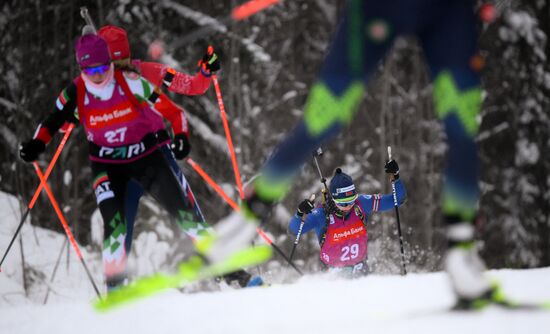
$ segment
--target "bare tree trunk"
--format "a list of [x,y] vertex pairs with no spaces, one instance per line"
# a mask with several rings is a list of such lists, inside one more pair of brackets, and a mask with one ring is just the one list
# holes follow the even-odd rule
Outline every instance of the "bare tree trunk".
[[104,25],[104,18],[103,1],[101,0],[97,0],[97,4],[98,20],[96,24],[98,24],[98,27],[95,28],[99,29],[102,26]]
[[[51,275],[50,280],[50,284],[54,282],[55,278],[61,259],[65,246],[65,244],[68,244],[68,237],[66,237],[62,245]],[[51,289],[50,285],[48,285],[46,294],[43,303],[44,305],[47,304],[48,299]]]
[[22,274],[23,286],[25,293],[25,297],[29,298],[29,287],[27,277],[26,263],[24,254],[23,243],[23,238],[21,233],[19,236],[19,242],[20,250]]

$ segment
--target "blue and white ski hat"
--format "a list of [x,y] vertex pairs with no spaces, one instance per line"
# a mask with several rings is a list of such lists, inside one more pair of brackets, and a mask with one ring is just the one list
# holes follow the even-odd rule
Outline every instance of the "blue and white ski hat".
[[330,183],[329,189],[335,202],[340,203],[348,203],[352,202],[356,200],[358,196],[352,178],[348,175],[342,172],[341,168],[337,168],[333,177]]

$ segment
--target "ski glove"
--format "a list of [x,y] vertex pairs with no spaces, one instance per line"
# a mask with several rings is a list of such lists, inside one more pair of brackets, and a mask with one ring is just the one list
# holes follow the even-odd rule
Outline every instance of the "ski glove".
[[310,214],[314,208],[314,203],[309,199],[304,199],[298,206],[297,215],[301,217],[305,214]]
[[44,142],[38,139],[32,139],[28,141],[21,144],[19,148],[19,154],[22,159],[27,162],[32,162],[36,160],[40,154],[44,152],[46,146]]
[[182,133],[175,136],[172,143],[171,148],[173,152],[176,159],[181,160],[185,158],[189,155],[191,148],[190,142],[185,134]]
[[205,72],[210,73],[218,71],[221,68],[219,59],[212,46],[209,46],[206,53],[203,57],[199,62],[199,65]]
[[384,168],[385,172],[388,174],[393,174],[393,179],[395,180],[399,179],[399,167],[396,161],[392,159],[393,160],[387,161],[386,162]]

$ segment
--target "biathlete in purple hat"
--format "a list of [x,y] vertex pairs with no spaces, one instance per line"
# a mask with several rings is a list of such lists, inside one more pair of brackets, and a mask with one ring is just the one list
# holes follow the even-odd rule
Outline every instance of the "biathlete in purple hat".
[[163,122],[158,122],[159,117],[154,106],[149,100],[155,88],[151,83],[136,73],[116,69],[111,62],[107,43],[100,37],[94,34],[86,34],[78,39],[75,46],[77,60],[81,73],[63,92],[57,100],[54,112],[39,126],[32,139],[22,144],[20,148],[20,157],[27,162],[34,161],[65,122],[79,123],[83,125],[88,142],[95,195],[104,223],[103,261],[108,291],[114,289],[127,281],[127,252],[125,247],[126,225],[124,202],[128,182],[132,180],[136,182],[168,211],[174,222],[179,225],[192,240],[196,241],[210,233],[211,229],[196,212],[159,147],[160,143],[156,134],[160,130],[165,128]]
[[[323,206],[316,208],[313,202],[308,199],[301,202],[295,215],[290,221],[289,230],[292,234],[298,235],[302,219],[304,223],[302,233],[314,230],[317,236],[320,246],[320,260],[328,270],[351,278],[368,275],[368,254],[367,250],[368,236],[367,222],[369,217],[373,212],[390,210],[394,208],[393,194],[382,195],[378,194],[371,195],[358,194],[351,177],[337,168],[329,186],[330,196],[327,197]],[[396,194],[399,206],[406,200],[406,190],[404,184],[399,178],[399,167],[395,160],[391,160],[385,164],[385,170],[395,182]]]

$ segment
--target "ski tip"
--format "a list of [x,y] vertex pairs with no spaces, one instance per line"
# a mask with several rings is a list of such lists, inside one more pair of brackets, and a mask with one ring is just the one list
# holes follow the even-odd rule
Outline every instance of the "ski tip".
[[104,300],[106,299],[98,299],[93,302],[93,308],[98,312],[104,313],[105,312],[109,310],[113,306],[107,301]]
[[127,290],[126,291],[127,287],[123,287],[119,290],[113,291],[103,296],[98,298],[93,302],[93,306],[96,311],[103,313],[111,310],[120,306],[128,303],[138,298],[138,295],[131,293],[131,290]]
[[94,309],[99,312],[106,312],[128,303],[137,301],[161,291],[171,288],[175,288],[187,281],[184,278],[162,274],[157,274],[149,277],[145,277],[113,291],[109,292],[107,295],[97,299],[93,303]]
[[172,288],[176,288],[194,281],[213,277],[234,271],[240,268],[258,265],[267,261],[272,257],[272,248],[268,245],[264,244],[242,250],[229,257],[226,261],[210,266],[205,264],[200,256],[195,256],[188,260],[180,264],[178,273],[174,275],[158,274],[140,279],[118,289],[110,292],[102,298],[96,299],[93,303],[93,308],[98,312],[102,313],[110,311],[126,304],[140,300],[165,290]]

